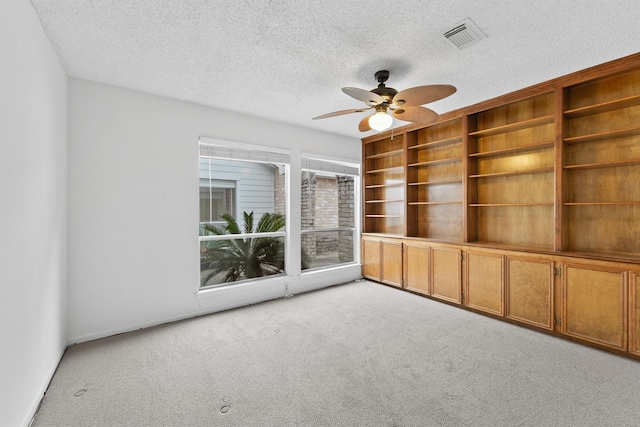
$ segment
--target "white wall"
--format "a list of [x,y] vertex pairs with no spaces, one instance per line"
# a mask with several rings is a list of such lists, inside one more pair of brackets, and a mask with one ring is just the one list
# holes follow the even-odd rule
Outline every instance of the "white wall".
[[[290,266],[290,276],[198,293],[199,280],[198,227],[198,137],[206,137],[291,150],[292,188],[288,189],[294,202],[300,199],[300,152],[315,153],[360,161],[360,140],[320,132],[73,78],[69,82],[69,232],[68,236],[69,276],[68,323],[70,344],[190,316],[219,310],[348,281],[361,276],[358,265],[326,272],[300,275],[299,261],[293,260]],[[287,229],[290,236],[289,253],[299,253],[300,209],[292,209]]]
[[30,3],[25,0],[1,0],[0,6],[0,289],[0,426],[27,426],[66,347],[65,319],[66,303],[66,152],[67,126],[67,75],[43,30]]

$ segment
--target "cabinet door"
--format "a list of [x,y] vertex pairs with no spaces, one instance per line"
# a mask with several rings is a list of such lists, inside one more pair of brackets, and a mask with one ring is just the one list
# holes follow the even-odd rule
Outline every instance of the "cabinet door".
[[563,265],[562,314],[561,332],[567,335],[616,349],[621,350],[627,350],[627,306],[626,271],[621,269],[567,263]]
[[461,251],[457,249],[443,248],[431,248],[431,294],[433,297],[459,304],[461,303]]
[[640,272],[632,272],[630,278],[630,317],[629,324],[630,330],[629,351],[637,355],[640,355]]
[[381,281],[384,283],[400,287],[402,287],[402,242],[398,242],[382,241],[381,244],[382,249],[381,270]]
[[549,330],[553,330],[553,320],[554,306],[553,302],[554,290],[553,261],[510,257],[508,255],[506,273],[506,317],[521,322]]
[[406,288],[429,296],[429,277],[430,255],[430,247],[409,243],[405,243],[404,258],[405,283],[404,284]]
[[466,306],[493,314],[499,315],[503,315],[503,255],[487,254],[475,252],[466,252],[466,267],[465,296],[464,301]]
[[363,239],[362,244],[362,275],[366,278],[378,281],[380,280],[381,270],[381,258],[380,241],[378,240]]

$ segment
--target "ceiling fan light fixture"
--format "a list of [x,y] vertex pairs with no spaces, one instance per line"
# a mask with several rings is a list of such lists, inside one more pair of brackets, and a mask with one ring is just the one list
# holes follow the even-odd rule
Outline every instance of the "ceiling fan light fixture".
[[392,127],[394,117],[400,121],[404,121],[421,124],[431,124],[439,121],[440,117],[436,112],[422,106],[425,104],[437,101],[453,94],[457,89],[453,86],[444,84],[416,86],[399,92],[394,88],[388,87],[384,84],[390,74],[387,70],[376,71],[375,76],[379,83],[378,87],[368,91],[353,87],[343,87],[342,92],[366,104],[368,108],[343,110],[325,114],[312,118],[315,120],[374,109],[375,114],[365,117],[359,122],[358,129],[362,132],[373,130],[381,132]]
[[383,131],[391,127],[393,120],[391,116],[384,111],[379,111],[369,117],[369,126],[373,129],[377,131]]

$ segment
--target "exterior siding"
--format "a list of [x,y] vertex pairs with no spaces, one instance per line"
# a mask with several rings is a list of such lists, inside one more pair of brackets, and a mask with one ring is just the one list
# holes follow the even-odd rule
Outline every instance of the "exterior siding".
[[[217,180],[226,180],[236,182],[236,218],[241,224],[242,212],[254,212],[254,219],[258,220],[265,212],[274,212],[275,207],[274,196],[274,173],[275,167],[268,164],[211,159],[211,167],[213,178]],[[200,179],[209,179],[209,158],[200,157]]]

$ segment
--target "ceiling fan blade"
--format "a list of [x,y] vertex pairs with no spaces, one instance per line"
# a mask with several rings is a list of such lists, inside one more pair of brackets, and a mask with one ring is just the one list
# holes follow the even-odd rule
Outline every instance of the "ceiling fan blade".
[[397,109],[393,111],[393,116],[400,120],[416,123],[423,124],[430,124],[439,121],[440,117],[436,112],[425,107],[419,106],[411,106],[407,107],[402,107]]
[[384,102],[384,99],[379,95],[375,93],[362,89],[351,87],[343,87],[342,90],[344,93],[352,97],[365,103],[370,106],[375,106]]
[[312,118],[312,120],[324,119],[325,118],[333,117],[346,114],[354,113],[367,111],[367,110],[371,108],[362,108],[358,109],[352,109],[336,111],[331,113],[329,113]]
[[424,86],[419,86],[411,88],[398,92],[394,97],[391,104],[396,107],[411,106],[416,106],[434,102],[449,96],[456,92],[457,89],[451,85],[428,85]]
[[360,122],[358,128],[361,132],[365,132],[371,130],[371,128],[369,124],[369,118],[372,116],[367,116]]

